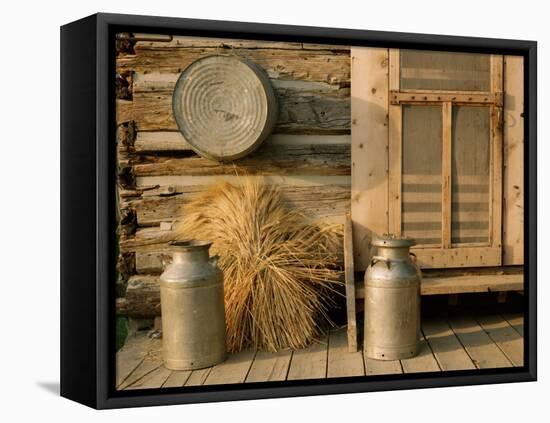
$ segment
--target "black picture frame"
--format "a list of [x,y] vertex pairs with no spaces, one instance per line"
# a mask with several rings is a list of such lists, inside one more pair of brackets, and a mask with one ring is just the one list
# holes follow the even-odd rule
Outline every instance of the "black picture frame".
[[[532,381],[537,378],[537,321],[536,316],[537,280],[536,252],[537,222],[536,208],[537,72],[537,44],[533,41],[479,38],[328,28],[278,25],[99,13],[61,27],[61,395],[97,409],[327,394]],[[479,52],[520,55],[524,57],[525,129],[525,245],[525,366],[520,368],[495,369],[433,373],[377,376],[295,381],[144,390],[118,392],[114,390],[115,355],[114,331],[115,219],[115,150],[114,37],[116,32],[146,32],[283,41],[294,41],[361,46]]]

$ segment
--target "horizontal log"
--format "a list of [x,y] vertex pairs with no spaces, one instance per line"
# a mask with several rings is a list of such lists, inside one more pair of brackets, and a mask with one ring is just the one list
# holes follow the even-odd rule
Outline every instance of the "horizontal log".
[[[279,103],[279,114],[274,131],[276,133],[345,134],[350,132],[351,103],[348,90],[308,92],[288,88],[276,90]],[[117,100],[116,115],[119,124],[132,120],[139,131],[163,131],[178,130],[172,111],[172,92],[140,92],[133,94],[133,101]]]
[[[156,131],[152,132],[146,131],[141,131],[136,134],[136,138],[134,144],[134,149],[136,153],[151,152],[188,151],[192,149],[181,133],[177,131]],[[293,145],[328,144],[338,144],[351,145],[351,139],[350,135],[312,135],[290,134],[273,134],[264,141],[264,145],[272,145],[276,146]]]
[[169,257],[169,252],[167,248],[162,248],[157,251],[139,251],[135,253],[136,267],[136,272],[139,274],[152,274],[157,275],[163,272],[164,267],[165,257]]
[[247,40],[241,39],[219,38],[180,36],[175,35],[173,36],[135,33],[133,38],[138,41],[135,45],[136,50],[143,50],[161,48],[190,48],[205,47],[225,49],[240,49],[244,48],[249,49],[257,49],[310,50],[334,50],[349,51],[349,46],[342,45],[318,44],[295,42],[286,42],[262,40]]
[[[350,185],[320,185],[318,186],[281,186],[286,207],[301,209],[309,218],[336,221],[342,220],[350,204]],[[161,222],[178,220],[183,206],[189,202],[206,189],[209,185],[191,185],[186,187],[180,186],[168,195],[148,196],[126,202],[124,206],[134,209],[136,213],[138,225],[143,226],[159,225]]]
[[[183,191],[184,187],[200,185],[208,185],[219,182],[221,180],[237,184],[243,181],[242,176],[236,175],[187,176],[182,176],[175,175],[171,176],[144,176],[136,178],[136,187],[135,191],[140,196],[148,196],[173,195]],[[264,183],[269,185],[273,184],[280,185],[304,187],[312,187],[324,185],[331,185],[350,186],[351,182],[351,175],[330,176],[310,175],[294,175],[290,176],[280,175],[275,175],[267,176],[257,175],[246,177],[252,179],[257,179]]]
[[351,154],[349,145],[340,144],[334,145],[311,145],[263,146],[248,156],[233,162],[227,162],[221,163],[198,156],[184,157],[145,155],[137,156],[133,164],[133,171],[136,176],[181,175],[229,175],[233,174],[272,175],[349,175],[351,167]]
[[121,236],[119,240],[119,250],[123,253],[142,251],[152,251],[152,252],[164,250],[170,241],[175,240],[175,234],[173,230],[167,230],[158,226],[152,227],[138,228],[132,236]]
[[180,73],[193,62],[203,57],[224,54],[235,55],[252,61],[264,69],[270,78],[313,81],[319,81],[342,86],[350,86],[350,58],[349,49],[330,50],[271,48],[249,48],[225,49],[218,46],[206,47],[195,46],[191,43],[176,45],[172,42],[142,43],[138,42],[134,47],[135,55],[122,55],[116,58],[117,72],[165,72]]
[[154,317],[161,314],[160,305],[160,289],[158,277],[154,276],[147,276],[137,275],[129,278],[125,297],[117,302],[117,313],[127,315],[133,317]]
[[[180,73],[160,72],[152,72],[144,73],[138,72],[132,74],[132,91],[138,93],[158,93],[167,92],[171,94],[174,90],[176,84],[181,74]],[[343,88],[338,85],[330,84],[325,82],[313,81],[291,80],[269,79],[274,89],[281,91],[290,89],[304,93],[324,93],[342,96],[348,96],[350,91],[349,88]]]

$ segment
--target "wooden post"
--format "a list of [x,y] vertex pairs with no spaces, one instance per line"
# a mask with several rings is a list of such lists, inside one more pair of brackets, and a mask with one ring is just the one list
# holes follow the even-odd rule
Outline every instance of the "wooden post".
[[388,76],[389,56],[388,49],[375,48],[353,47],[351,51],[352,61],[351,69],[352,151],[352,171],[351,216],[353,228],[355,270],[365,270],[370,258],[369,247],[373,234],[382,234],[388,232]]
[[[502,107],[497,104],[491,107],[491,163],[491,171],[492,179],[490,187],[491,197],[491,244],[493,247],[500,248],[502,244],[502,211],[503,207],[502,196],[503,189],[502,170],[502,160],[503,152],[502,135],[503,131],[502,124]],[[491,91],[495,96],[503,93],[503,55],[491,55]],[[521,167],[523,170],[523,163]]]
[[347,328],[348,348],[349,352],[356,352],[358,348],[356,314],[356,302],[355,283],[354,268],[353,245],[353,240],[352,225],[350,213],[346,214],[344,229],[344,257],[345,279],[347,318]]
[[[401,235],[402,223],[402,154],[402,106],[399,104],[389,104],[388,153],[388,185],[388,232],[397,235]],[[390,92],[395,92],[399,90],[400,86],[400,58],[398,49],[389,49],[389,88]]]
[[523,58],[519,56],[504,56],[504,111],[503,158],[504,166],[503,199],[503,265],[520,265],[524,263],[523,251],[524,241],[524,180],[523,176],[524,166],[523,160],[524,136],[524,120],[523,116],[524,108],[524,79]]
[[452,113],[452,102],[444,102],[442,106],[442,160],[442,185],[443,189],[442,196],[442,248],[446,249],[451,247],[451,230],[452,204],[451,200],[452,196]]

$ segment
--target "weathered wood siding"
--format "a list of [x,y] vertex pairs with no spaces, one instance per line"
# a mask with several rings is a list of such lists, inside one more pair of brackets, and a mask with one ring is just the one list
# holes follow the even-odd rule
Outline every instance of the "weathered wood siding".
[[[403,126],[406,116],[397,97],[406,94],[415,100],[413,93],[400,92],[400,50],[383,48],[351,47],[352,156],[351,217],[353,225],[354,262],[356,271],[364,271],[368,265],[371,252],[369,246],[373,234],[398,233],[417,239],[433,238],[435,247],[420,246],[414,251],[422,268],[442,268],[520,265],[524,264],[523,251],[524,196],[523,131],[523,58],[516,56],[491,55],[490,60],[490,95],[484,101],[493,98],[489,126],[491,146],[487,145],[486,151],[490,151],[491,179],[486,192],[474,193],[451,193],[449,188],[444,192],[424,192],[417,187],[408,192],[403,190],[404,184],[415,185],[438,183],[451,180],[452,166],[451,151],[457,144],[452,139],[460,125],[452,126],[452,108],[450,99],[437,92],[425,92],[416,98],[415,104],[437,104],[437,114],[443,113],[442,153],[435,153],[447,158],[433,181],[427,181],[427,175],[433,172],[425,170],[433,163],[419,141],[430,138],[418,130],[420,138],[411,141],[418,149],[409,148],[408,161],[426,165],[420,179],[412,179],[413,175],[404,175]],[[466,125],[462,122],[468,149],[473,150],[471,142],[476,142],[473,124]],[[464,165],[465,175],[453,175],[455,183],[466,185],[483,185],[463,180],[476,172]],[[402,206],[407,203],[424,206],[426,210],[409,212]],[[417,123],[431,122],[427,116],[416,115],[412,120]],[[403,223],[415,226],[427,225],[428,229],[403,229]],[[473,104],[480,101],[468,95],[468,99],[459,97],[456,104],[471,100]],[[419,69],[418,76],[434,69]],[[464,92],[453,92],[453,101]],[[462,212],[456,204],[467,205]],[[483,155],[477,143],[476,154]],[[452,243],[461,246],[451,248]],[[433,203],[433,209],[426,208]],[[490,242],[482,241],[488,237]]]
[[524,264],[524,153],[524,94],[523,90],[524,84],[523,57],[515,56],[504,56],[504,135],[503,139],[504,143],[503,157],[504,165],[503,196],[503,264],[510,265]]
[[[173,239],[172,226],[180,217],[181,207],[217,179],[235,179],[244,174],[265,177],[267,182],[281,185],[288,205],[302,208],[310,217],[342,222],[350,206],[351,156],[350,49],[346,47],[295,43],[157,36],[137,36],[137,42],[119,42],[116,64],[117,76],[117,119],[120,257],[118,268],[125,280],[131,280],[129,294],[138,288],[134,274],[146,276],[158,274],[162,269],[161,258],[167,242]],[[242,159],[221,164],[196,155],[178,130],[172,113],[172,92],[180,73],[192,62],[202,57],[217,54],[235,55],[251,60],[263,68],[274,86],[279,102],[279,116],[274,132],[257,151]],[[129,298],[118,301],[120,313],[129,311],[124,305]]]

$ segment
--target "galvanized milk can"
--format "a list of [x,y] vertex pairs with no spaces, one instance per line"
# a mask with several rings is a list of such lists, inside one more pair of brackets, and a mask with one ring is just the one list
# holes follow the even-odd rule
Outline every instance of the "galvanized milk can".
[[212,366],[224,360],[226,355],[224,299],[223,274],[217,266],[218,256],[209,257],[210,242],[192,240],[188,241],[173,241],[171,247],[173,260],[166,268],[160,278],[163,343],[162,351],[165,367],[176,370],[197,369]]
[[373,239],[372,245],[377,248],[377,255],[373,256],[370,264],[365,273],[365,300],[364,351],[367,357],[380,360],[395,360],[416,356],[419,350],[420,332],[420,288],[421,274],[419,269],[411,258],[410,248],[414,243],[413,239],[399,238],[389,235],[385,236]]

